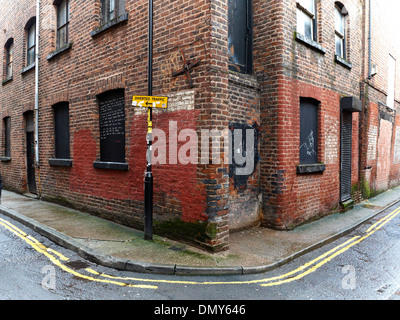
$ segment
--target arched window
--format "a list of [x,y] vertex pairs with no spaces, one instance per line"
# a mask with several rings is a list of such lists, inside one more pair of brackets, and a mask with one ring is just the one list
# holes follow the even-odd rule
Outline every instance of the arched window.
[[100,161],[107,162],[124,163],[125,161],[125,98],[123,89],[118,89],[116,90],[108,91],[97,96],[99,104],[100,146]]
[[70,136],[69,113],[69,102],[61,102],[53,106],[54,115],[55,133],[55,159],[70,159]]
[[25,28],[26,32],[26,66],[30,66],[30,65],[34,64],[35,60],[36,48],[36,18],[31,18],[27,24]]
[[300,164],[314,164],[318,163],[318,145],[319,141],[318,118],[318,111],[320,102],[314,99],[308,98],[300,98],[300,160]]
[[335,2],[335,54],[340,57],[344,59],[346,59],[347,54],[346,53],[346,42],[347,44],[346,34],[347,30],[346,29],[346,24],[347,20],[348,12],[344,5],[343,4],[339,2]]
[[13,46],[14,42],[12,38],[8,40],[5,46],[5,80],[12,79],[13,69]]

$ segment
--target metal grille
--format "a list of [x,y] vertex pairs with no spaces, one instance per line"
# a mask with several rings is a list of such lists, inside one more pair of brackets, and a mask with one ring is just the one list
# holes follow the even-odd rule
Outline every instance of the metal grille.
[[351,169],[352,163],[351,159],[352,153],[352,114],[348,112],[342,112],[341,137],[341,201],[344,202],[351,199],[351,175],[352,171]]

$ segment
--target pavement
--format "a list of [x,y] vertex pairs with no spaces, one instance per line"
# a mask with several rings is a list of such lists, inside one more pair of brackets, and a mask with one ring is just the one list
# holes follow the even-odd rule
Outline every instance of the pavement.
[[230,249],[222,253],[210,253],[179,242],[155,235],[152,241],[144,240],[144,235],[142,231],[130,228],[75,210],[27,196],[3,190],[0,208],[0,213],[21,223],[61,246],[78,253],[82,258],[97,264],[120,270],[144,273],[180,275],[240,275],[261,273],[272,270],[349,233],[393,205],[400,201],[400,186],[356,205],[350,211],[331,215],[314,222],[303,225],[291,231],[279,231],[258,227],[230,234]]

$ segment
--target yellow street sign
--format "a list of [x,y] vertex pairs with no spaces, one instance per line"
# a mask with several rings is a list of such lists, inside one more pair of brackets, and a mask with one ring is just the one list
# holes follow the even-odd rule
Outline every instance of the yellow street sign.
[[133,95],[132,106],[137,107],[156,108],[167,109],[168,105],[168,97],[152,96],[134,96]]

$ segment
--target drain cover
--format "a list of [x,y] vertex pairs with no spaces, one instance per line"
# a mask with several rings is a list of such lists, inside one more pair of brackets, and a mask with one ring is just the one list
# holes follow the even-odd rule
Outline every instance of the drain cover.
[[88,263],[81,261],[77,260],[79,261],[72,261],[65,263],[65,265],[75,270],[83,269],[88,267],[89,265]]

